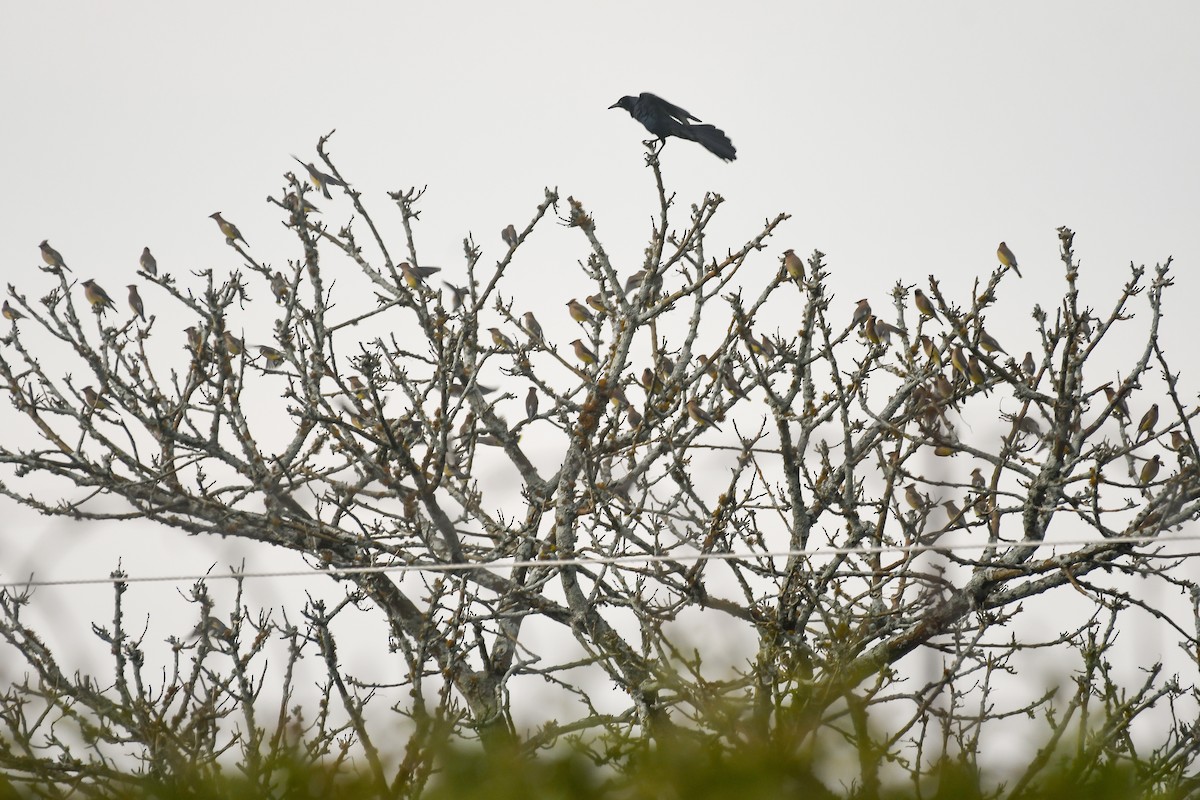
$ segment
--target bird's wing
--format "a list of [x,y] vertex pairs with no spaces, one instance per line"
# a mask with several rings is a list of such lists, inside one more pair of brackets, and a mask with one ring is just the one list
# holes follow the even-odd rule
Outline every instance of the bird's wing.
[[685,110],[651,93],[645,92],[638,97],[644,102],[654,103],[665,112],[681,123],[685,124],[689,121],[699,122],[700,119],[690,114]]

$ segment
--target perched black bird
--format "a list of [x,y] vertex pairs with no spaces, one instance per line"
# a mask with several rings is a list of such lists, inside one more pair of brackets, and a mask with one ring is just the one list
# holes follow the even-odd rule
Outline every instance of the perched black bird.
[[609,108],[624,108],[665,146],[666,137],[673,136],[697,142],[715,155],[727,161],[736,160],[736,149],[724,132],[710,124],[697,124],[700,120],[681,108],[672,104],[653,94],[645,92],[636,97],[626,95]]

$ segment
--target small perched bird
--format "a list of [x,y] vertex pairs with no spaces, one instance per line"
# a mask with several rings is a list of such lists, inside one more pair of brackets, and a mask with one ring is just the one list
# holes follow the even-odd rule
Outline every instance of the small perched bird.
[[1001,264],[1006,267],[1011,267],[1018,277],[1023,277],[1019,271],[1016,257],[1008,247],[1005,242],[1001,241],[997,250],[997,256]]
[[222,217],[221,212],[215,212],[209,215],[218,224],[219,228],[226,238],[228,243],[232,243],[239,240],[248,247],[248,244],[236,226]]
[[925,334],[921,334],[919,341],[921,346],[926,356],[931,362],[940,367],[942,363],[942,359],[940,351],[932,338]]
[[576,321],[580,323],[592,322],[594,319],[594,314],[576,300],[572,299],[566,304],[569,310],[571,317]]
[[139,258],[139,263],[142,270],[151,275],[157,275],[157,263],[155,257],[152,255],[148,246],[145,246]]
[[188,348],[198,357],[202,352],[204,343],[204,339],[199,330],[194,326],[185,327],[185,333],[187,337]]
[[1002,346],[986,331],[980,328],[978,332],[979,347],[989,354],[996,352],[1006,353]]
[[632,405],[626,406],[626,418],[631,428],[636,429],[642,424],[644,418],[642,414],[635,409]]
[[299,211],[303,213],[320,213],[318,208],[306,198],[301,198],[296,192],[288,192],[284,197],[282,205],[289,210],[294,212]]
[[543,330],[539,322],[531,311],[526,311],[523,316],[523,326],[527,333],[535,339],[540,340],[544,338],[543,334]]
[[978,357],[971,355],[969,359],[967,376],[972,383],[976,385],[980,385],[986,382],[986,377],[983,371]]
[[258,346],[258,350],[260,354],[266,361],[269,367],[278,367],[284,364],[285,359],[283,352],[268,346]]
[[1140,472],[1139,479],[1141,484],[1145,486],[1153,482],[1159,472],[1162,465],[1161,455],[1156,454],[1153,458],[1145,463]]
[[783,252],[783,263],[787,273],[792,280],[799,282],[805,281],[805,272],[803,260],[795,254],[794,250],[789,248]]
[[1160,412],[1157,404],[1153,404],[1145,413],[1141,419],[1138,426],[1138,435],[1144,434],[1152,437],[1154,429],[1158,422]]
[[136,284],[131,284],[127,286],[129,291],[128,298],[129,305],[133,313],[136,317],[140,317],[143,322],[147,322],[144,310],[144,305],[137,288]]
[[926,317],[936,320],[941,322],[931,302],[921,289],[917,288],[914,292],[914,302],[919,313]]
[[227,330],[222,333],[222,339],[226,352],[231,356],[239,356],[244,350],[244,342]]
[[503,240],[510,248],[514,248],[517,246],[519,239],[514,225],[509,224],[502,230],[501,235]]
[[586,297],[585,301],[589,307],[598,312],[603,313],[611,313],[609,308],[604,302],[603,297],[597,293]]
[[590,365],[595,363],[599,360],[596,355],[584,345],[580,339],[576,339],[571,342],[578,358],[585,364]]
[[22,319],[26,316],[11,305],[8,300],[5,300],[2,307],[0,310],[5,318],[12,321]]
[[1102,387],[1108,403],[1113,406],[1113,414],[1126,420],[1130,420],[1130,412],[1124,397],[1118,397],[1116,393],[1108,384]]
[[986,485],[986,481],[980,468],[977,467],[973,469],[971,476],[971,485],[977,489],[983,489]]
[[101,396],[91,385],[83,387],[82,392],[86,402],[90,408],[98,410],[105,410],[111,408],[110,403]]
[[736,149],[726,134],[710,124],[700,124],[699,118],[651,93],[644,92],[636,97],[624,96],[608,108],[622,108],[657,138],[661,146],[665,146],[666,138],[672,136],[696,142],[723,160],[732,161],[736,159]]
[[276,300],[277,304],[281,304],[285,302],[289,296],[290,290],[287,280],[280,271],[276,271],[272,276],[270,280],[270,289]]
[[366,386],[359,377],[352,375],[346,379],[354,396],[362,401],[366,401],[369,397],[369,393]]
[[686,409],[689,416],[696,424],[702,427],[711,426],[718,430],[720,430],[713,418],[701,408],[697,399],[692,397],[686,405]]
[[525,400],[525,408],[527,416],[527,420],[531,420],[535,418],[538,412],[539,400],[537,389],[531,386]]
[[963,376],[963,378],[970,379],[969,367],[969,363],[961,345],[956,345],[951,352],[951,363],[953,370]]
[[1036,364],[1031,351],[1027,351],[1021,365],[1023,373],[1028,377],[1032,378],[1036,371]]
[[293,155],[294,159],[306,168],[310,181],[315,188],[322,192],[323,196],[327,199],[332,199],[327,186],[346,186],[345,182],[331,175],[321,172],[311,163],[306,163]]
[[514,343],[496,327],[489,328],[493,342],[497,348],[503,351],[512,351],[516,349]]
[[856,326],[865,322],[872,314],[872,310],[868,300],[865,298],[858,301],[851,320],[851,326]]
[[85,297],[97,314],[101,314],[106,310],[114,307],[113,301],[103,288],[96,284],[94,280],[89,279],[82,282],[85,294]]
[[60,253],[49,245],[47,240],[43,240],[39,246],[43,260],[50,267],[52,271],[66,270],[71,271],[66,265]]
[[927,503],[925,498],[918,490],[915,483],[910,483],[905,490],[905,499],[909,506],[915,510],[922,511],[926,508]]

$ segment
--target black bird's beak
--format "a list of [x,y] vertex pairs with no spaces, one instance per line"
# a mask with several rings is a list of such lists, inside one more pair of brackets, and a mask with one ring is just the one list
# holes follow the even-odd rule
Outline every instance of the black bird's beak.
[[619,108],[620,106],[620,101],[617,102],[607,108],[610,109]]

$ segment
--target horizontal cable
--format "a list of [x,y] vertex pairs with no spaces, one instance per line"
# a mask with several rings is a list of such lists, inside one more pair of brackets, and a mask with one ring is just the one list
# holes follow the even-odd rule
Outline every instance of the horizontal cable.
[[[1165,537],[1149,535],[1108,539],[1072,539],[1050,542],[1038,541],[959,543],[948,545],[929,544],[893,545],[754,552],[724,552],[580,557],[576,558],[453,563],[419,563],[312,569],[148,576],[109,575],[104,577],[52,580],[0,581],[0,588],[72,586],[125,583],[188,582],[211,580],[243,580],[313,576],[342,576],[359,574],[424,572],[439,573],[473,570],[499,570],[519,568],[553,568],[599,566],[622,566],[705,561],[723,561],[851,555],[943,553],[1024,547],[1050,547],[1099,545],[1120,546],[1133,544],[1168,543],[1200,541],[1200,534]],[[1197,555],[1189,553],[1166,556],[1180,557]]]

